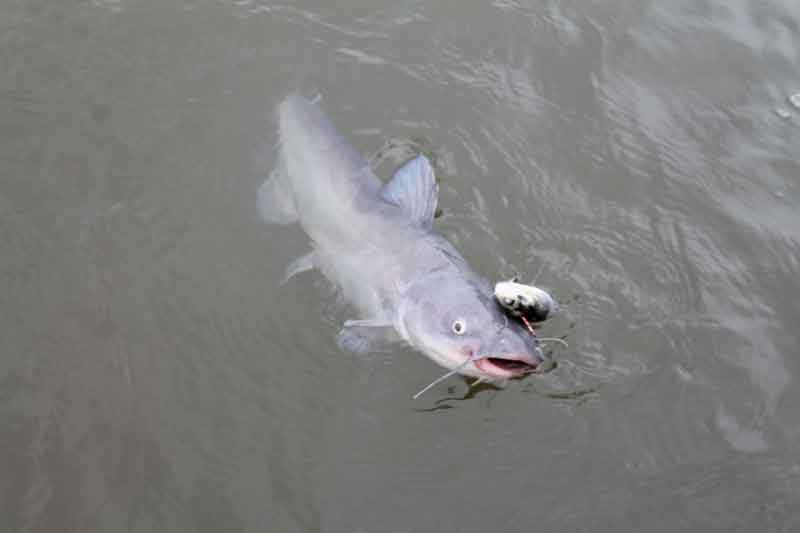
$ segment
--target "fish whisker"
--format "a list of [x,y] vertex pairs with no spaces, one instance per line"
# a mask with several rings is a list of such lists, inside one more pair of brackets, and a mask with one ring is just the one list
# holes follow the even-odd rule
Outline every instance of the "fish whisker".
[[447,373],[436,379],[414,395],[412,398],[415,400],[419,398],[423,394],[433,387],[450,377],[456,374],[463,368],[475,359],[469,357],[466,361]]
[[468,385],[468,389],[471,389],[481,383],[485,381],[485,379],[484,377],[480,377]]
[[560,338],[544,337],[538,337],[538,341],[541,342],[547,343],[548,342],[556,342],[561,344],[566,347],[570,346],[569,345],[565,340]]

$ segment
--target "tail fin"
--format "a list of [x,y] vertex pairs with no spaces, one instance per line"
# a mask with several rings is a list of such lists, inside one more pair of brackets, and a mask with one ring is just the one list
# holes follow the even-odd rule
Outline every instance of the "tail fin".
[[266,181],[259,187],[257,195],[258,208],[262,218],[266,223],[284,225],[296,222],[298,218],[295,202],[290,186],[285,163],[282,158],[270,174]]

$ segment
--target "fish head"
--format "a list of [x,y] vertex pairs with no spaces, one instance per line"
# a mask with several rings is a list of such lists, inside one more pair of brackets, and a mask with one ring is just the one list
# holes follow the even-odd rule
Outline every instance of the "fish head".
[[400,329],[411,344],[441,366],[450,370],[458,369],[461,374],[494,381],[518,377],[543,371],[547,359],[540,347],[536,336],[518,320],[506,313],[496,301],[490,291],[483,290],[479,285],[456,278],[439,277],[417,287],[408,295],[400,313]]

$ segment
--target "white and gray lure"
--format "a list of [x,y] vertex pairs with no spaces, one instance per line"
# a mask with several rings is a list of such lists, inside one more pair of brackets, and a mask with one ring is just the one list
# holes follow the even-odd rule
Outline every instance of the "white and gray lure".
[[556,307],[555,301],[547,292],[532,285],[519,284],[518,278],[515,277],[508,281],[499,282],[495,285],[494,294],[499,304],[514,316],[520,317],[527,322],[543,322]]

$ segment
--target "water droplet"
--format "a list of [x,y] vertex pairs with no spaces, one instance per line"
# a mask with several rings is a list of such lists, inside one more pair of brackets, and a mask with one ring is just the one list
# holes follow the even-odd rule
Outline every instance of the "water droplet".
[[792,116],[791,115],[789,111],[783,108],[776,108],[774,111],[776,115],[783,119],[788,119]]

